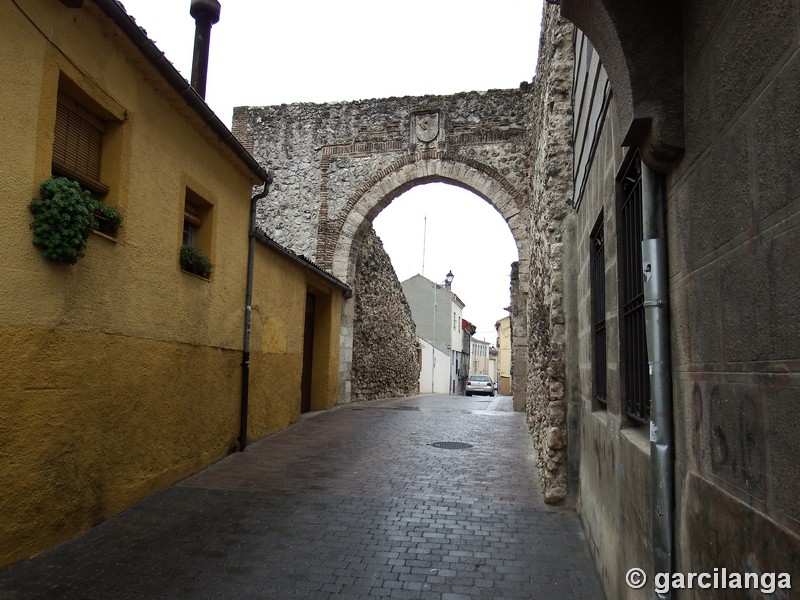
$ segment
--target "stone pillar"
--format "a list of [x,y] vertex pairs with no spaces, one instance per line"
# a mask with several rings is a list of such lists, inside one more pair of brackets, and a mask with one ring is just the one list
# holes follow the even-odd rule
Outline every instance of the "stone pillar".
[[512,360],[512,383],[513,405],[515,411],[520,412],[525,411],[526,401],[526,388],[528,364],[527,306],[526,294],[522,290],[520,283],[519,262],[514,262],[512,266],[511,275],[511,344]]

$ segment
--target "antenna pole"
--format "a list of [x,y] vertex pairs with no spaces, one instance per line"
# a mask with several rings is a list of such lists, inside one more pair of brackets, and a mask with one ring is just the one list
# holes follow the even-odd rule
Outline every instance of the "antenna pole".
[[421,273],[424,277],[425,260],[426,248],[427,226],[427,214],[425,214],[424,217],[423,240],[422,263],[422,269]]

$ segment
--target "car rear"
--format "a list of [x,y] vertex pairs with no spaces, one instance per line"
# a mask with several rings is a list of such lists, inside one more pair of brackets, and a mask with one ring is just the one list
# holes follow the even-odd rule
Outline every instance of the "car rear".
[[466,395],[469,396],[476,394],[494,396],[495,394],[494,384],[491,378],[486,375],[473,375],[468,378],[466,388]]

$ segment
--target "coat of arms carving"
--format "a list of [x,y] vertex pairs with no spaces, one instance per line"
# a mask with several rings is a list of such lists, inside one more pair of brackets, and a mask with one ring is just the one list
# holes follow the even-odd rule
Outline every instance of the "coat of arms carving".
[[418,140],[424,143],[430,142],[436,139],[439,133],[439,116],[438,112],[432,112],[430,113],[419,114],[415,115],[415,133]]

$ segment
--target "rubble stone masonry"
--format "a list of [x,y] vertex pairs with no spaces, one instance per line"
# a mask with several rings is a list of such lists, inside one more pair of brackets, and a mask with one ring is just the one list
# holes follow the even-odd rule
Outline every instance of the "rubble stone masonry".
[[[526,146],[524,135],[522,93],[518,90],[492,90],[488,92],[468,92],[447,96],[429,96],[363,100],[324,104],[303,103],[260,107],[236,107],[233,118],[233,132],[261,163],[274,172],[275,180],[268,197],[258,206],[258,225],[281,244],[329,268],[335,239],[336,224],[344,221],[353,203],[382,178],[392,174],[410,161],[449,158],[458,158],[459,164],[470,165],[499,182],[512,197],[522,199],[528,184]],[[418,114],[436,117],[429,125],[430,141],[414,128],[419,125]]]
[[419,391],[419,366],[415,326],[410,309],[390,260],[384,249],[380,239],[371,228],[363,241],[358,258],[354,288],[355,313],[353,325],[354,331],[351,400],[358,401],[416,395]]
[[537,75],[533,83],[533,93],[528,95],[529,138],[531,145],[531,162],[530,283],[527,304],[528,345],[527,395],[526,412],[536,451],[545,502],[558,503],[567,498],[567,411],[564,386],[565,362],[563,294],[564,290],[564,275],[563,226],[565,217],[572,212],[572,147],[571,143],[572,121],[571,95],[573,62],[573,26],[559,17],[555,9],[545,9]]

